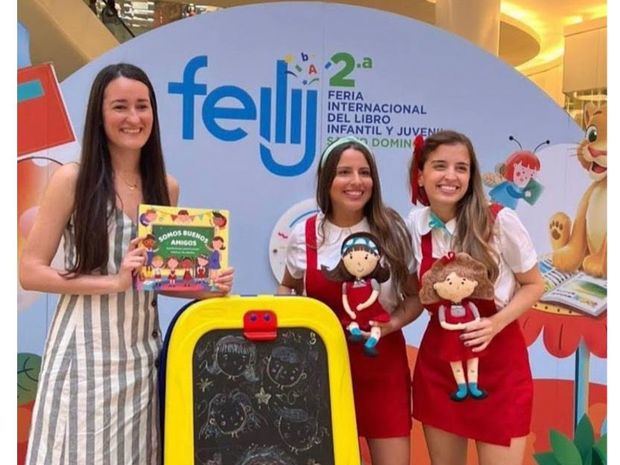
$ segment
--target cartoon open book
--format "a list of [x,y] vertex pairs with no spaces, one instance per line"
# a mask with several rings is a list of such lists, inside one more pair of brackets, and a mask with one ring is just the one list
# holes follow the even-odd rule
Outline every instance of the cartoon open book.
[[550,303],[562,308],[579,312],[586,315],[597,316],[607,310],[607,280],[591,276],[583,272],[566,273],[556,269],[551,262],[551,258],[547,257],[539,261],[539,267],[545,283],[545,292],[540,301],[535,307],[545,303]]

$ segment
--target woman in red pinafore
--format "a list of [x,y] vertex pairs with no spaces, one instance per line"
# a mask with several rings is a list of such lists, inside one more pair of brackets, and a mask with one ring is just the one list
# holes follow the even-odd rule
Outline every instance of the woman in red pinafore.
[[285,295],[294,291],[322,301],[332,309],[341,321],[347,316],[342,304],[342,283],[328,280],[321,271],[321,266],[333,270],[340,260],[343,240],[353,232],[370,232],[379,239],[385,262],[389,267],[391,278],[381,284],[379,300],[384,308],[391,313],[391,320],[381,326],[381,340],[377,356],[370,357],[364,353],[363,344],[348,341],[348,347],[356,412],[358,434],[367,440],[374,465],[409,465],[409,441],[411,425],[410,404],[410,381],[405,342],[401,328],[422,312],[418,297],[408,295],[415,277],[411,268],[412,260],[410,237],[403,221],[397,213],[383,204],[376,164],[369,148],[361,141],[353,137],[340,138],[326,148],[319,161],[316,197],[321,213],[296,226],[290,236],[287,249],[286,270],[278,292]]
[[[475,439],[480,465],[516,465],[522,462],[531,419],[533,387],[527,350],[517,319],[539,299],[545,289],[537,265],[537,256],[528,233],[513,210],[490,205],[484,195],[479,168],[471,141],[466,136],[454,131],[440,131],[423,140],[417,137],[410,172],[413,202],[424,204],[425,208],[414,208],[407,218],[420,280],[436,260],[450,252],[465,252],[484,265],[494,286],[494,300],[476,303],[481,316],[478,320],[467,323],[460,335],[463,344],[479,357],[478,379],[456,386],[452,370],[441,355],[442,328],[439,321],[437,305],[429,305],[430,320],[420,345],[413,377],[413,416],[422,423],[432,463],[444,465],[465,465],[468,438]],[[478,384],[484,387],[484,395],[480,395]]]

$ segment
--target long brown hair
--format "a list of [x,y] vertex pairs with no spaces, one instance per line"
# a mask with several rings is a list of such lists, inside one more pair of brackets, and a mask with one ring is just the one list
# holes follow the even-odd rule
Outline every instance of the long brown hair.
[[[451,130],[443,130],[435,133],[425,139],[423,148],[417,162],[418,173],[422,170],[430,154],[442,145],[462,145],[468,150],[470,161],[470,179],[466,193],[456,206],[457,215],[454,247],[456,251],[465,252],[486,266],[490,280],[494,282],[499,273],[497,261],[497,253],[489,246],[493,233],[493,221],[489,206],[489,202],[484,193],[480,170],[476,155],[472,143],[468,137],[458,132]],[[411,179],[415,161],[412,157],[409,170],[411,182],[417,182],[417,179]]]
[[[331,186],[337,172],[337,167],[343,152],[348,149],[355,149],[363,154],[369,166],[373,183],[371,197],[364,207],[364,214],[369,224],[370,230],[378,239],[389,267],[393,282],[395,286],[397,298],[402,300],[409,274],[408,264],[413,254],[410,234],[403,220],[395,210],[384,205],[381,193],[381,187],[376,164],[374,157],[366,146],[358,142],[348,140],[331,148],[330,153],[323,153],[323,161],[319,163],[317,175],[316,202],[326,218],[330,219],[333,214],[333,207],[330,195]],[[320,237],[325,238],[324,223],[320,224]]]
[[85,120],[80,164],[76,187],[73,216],[76,256],[71,268],[67,270],[70,275],[88,273],[98,270],[105,274],[109,255],[108,244],[108,220],[115,210],[115,196],[114,179],[107,139],[104,129],[102,108],[105,89],[115,79],[123,77],[141,82],[148,87],[153,116],[153,123],[151,133],[141,152],[139,168],[141,179],[143,202],[148,204],[171,205],[166,178],[157,112],[157,105],[153,86],[144,71],[134,65],[122,63],[107,66],[98,73],[93,82],[90,93]]

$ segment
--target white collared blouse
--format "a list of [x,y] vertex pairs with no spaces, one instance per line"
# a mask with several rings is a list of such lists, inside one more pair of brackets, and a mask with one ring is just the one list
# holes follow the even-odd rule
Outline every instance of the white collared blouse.
[[[514,273],[525,273],[537,265],[537,254],[529,234],[514,210],[505,207],[499,211],[494,224],[494,237],[492,241],[493,246],[499,254],[499,274],[495,283],[495,302],[498,309],[505,307],[512,297],[519,286]],[[418,275],[422,260],[421,238],[432,229],[432,245],[434,258],[439,258],[452,250],[453,242],[453,235],[456,228],[456,219],[452,219],[445,224],[445,228],[431,228],[430,224],[431,216],[431,207],[414,207],[410,212],[405,221],[412,236],[414,254]]]
[[[320,212],[317,216],[316,226],[318,247],[317,266],[319,270],[322,265],[331,269],[335,268],[340,260],[341,256],[340,252],[343,241],[350,234],[358,232],[371,232],[366,218],[349,228],[342,228],[335,225],[325,218]],[[307,268],[306,251],[305,222],[300,222],[294,226],[288,241],[286,256],[286,267],[293,278],[299,279],[303,278],[305,287],[305,272]],[[379,300],[387,312],[391,313],[397,305],[397,298],[390,278],[385,282],[380,284],[380,291]],[[323,238],[320,225],[323,221],[325,237]],[[414,267],[410,267],[413,273]]]

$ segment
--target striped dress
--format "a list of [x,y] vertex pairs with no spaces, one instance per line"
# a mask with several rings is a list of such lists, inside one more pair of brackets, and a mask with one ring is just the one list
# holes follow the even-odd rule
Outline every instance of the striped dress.
[[[61,295],[47,338],[30,432],[27,465],[92,465],[156,465],[159,461],[159,431],[157,385],[157,364],[162,342],[158,318],[156,295],[152,292],[138,292],[130,289],[125,292],[105,295]],[[136,226],[121,210],[116,209],[109,222],[109,244],[110,258],[107,265],[107,274],[116,274],[131,239],[136,235]],[[73,229],[71,222],[64,233],[65,264],[71,264],[75,254]]]

